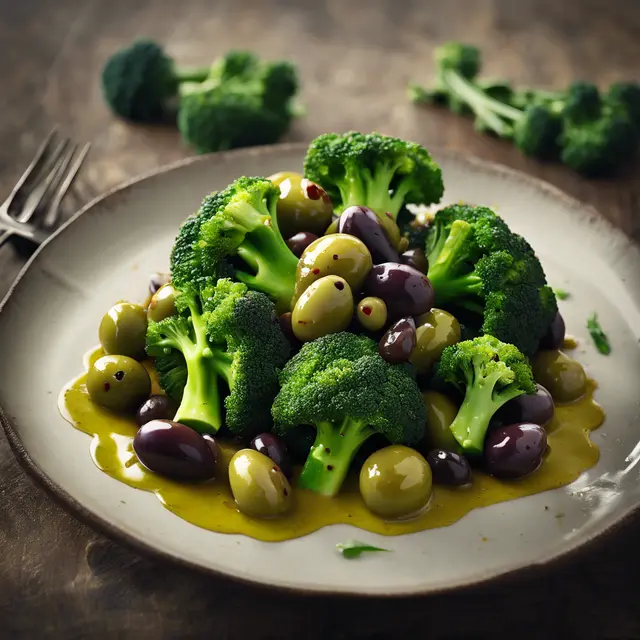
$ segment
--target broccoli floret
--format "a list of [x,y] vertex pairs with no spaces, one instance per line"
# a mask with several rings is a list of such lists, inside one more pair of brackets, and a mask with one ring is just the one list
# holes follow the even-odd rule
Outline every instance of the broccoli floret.
[[486,433],[492,416],[503,404],[522,394],[535,394],[536,388],[531,369],[524,356],[514,345],[504,343],[492,336],[487,335],[453,345],[444,350],[435,370],[436,381],[452,385],[464,394],[464,400],[450,428],[451,432],[467,454],[475,455],[482,453]]
[[199,153],[204,153],[227,149],[275,142],[287,131],[294,114],[292,102],[298,88],[296,68],[286,61],[265,63],[249,52],[232,51],[214,65],[209,79],[199,84],[186,84],[181,87],[181,102],[178,117],[178,127],[184,140]]
[[388,212],[395,220],[404,204],[431,204],[439,201],[443,192],[441,170],[426,150],[419,144],[375,133],[365,134],[353,132],[343,134],[331,133],[319,136],[309,146],[304,163],[304,173],[307,178],[323,186],[331,197],[336,211],[340,212],[352,205],[363,205],[373,209],[380,218]]
[[171,260],[172,280],[179,288],[183,283],[198,282],[203,278],[220,277],[221,271],[229,272],[233,266],[234,278],[244,283],[251,288],[265,293],[275,301],[279,312],[290,309],[295,283],[295,276],[298,259],[290,250],[279,232],[275,214],[279,191],[268,179],[243,177],[237,180],[222,191],[206,197],[199,211],[183,224],[173,249]]
[[534,353],[557,311],[555,296],[546,283],[544,271],[533,250],[524,238],[512,232],[501,218],[488,208],[465,205],[453,205],[437,212],[428,233],[426,249],[429,264],[428,277],[434,289],[435,305],[447,308],[462,309],[480,316],[482,332],[514,344],[528,356]]
[[278,370],[288,358],[290,347],[279,328],[272,303],[263,294],[248,291],[245,285],[221,278],[216,284],[204,281],[199,288],[187,287],[179,290],[176,302],[181,314],[148,324],[147,353],[155,357],[161,386],[181,403],[174,419],[202,433],[216,433],[223,424],[233,433],[247,436],[270,427],[270,404],[278,390]]
[[281,389],[273,404],[272,411],[275,433],[285,434],[301,425],[312,425],[316,430],[316,437],[299,479],[300,486],[331,497],[338,493],[354,456],[362,444],[375,433],[381,434],[392,443],[416,444],[423,435],[425,420],[425,408],[420,392],[407,365],[390,365],[378,355],[376,343],[372,339],[344,332],[326,336],[305,344],[300,351],[287,364],[280,375]]
[[162,48],[153,41],[141,40],[119,51],[109,58],[103,69],[102,76],[102,86],[104,98],[114,113],[130,120],[144,122],[154,122],[163,118],[170,102],[177,97],[179,85],[184,82],[200,82],[205,80],[210,73],[210,68],[194,69],[178,69],[172,58],[166,55]]

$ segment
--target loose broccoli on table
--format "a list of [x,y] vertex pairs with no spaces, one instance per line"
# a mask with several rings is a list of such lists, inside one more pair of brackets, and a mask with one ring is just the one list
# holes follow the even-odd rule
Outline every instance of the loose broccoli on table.
[[337,494],[343,483],[351,462],[361,445],[375,433],[383,434],[391,443],[417,444],[424,434],[425,410],[421,394],[408,367],[389,364],[378,355],[376,343],[372,339],[344,332],[328,335],[308,343],[288,362],[280,375],[281,389],[273,404],[272,411],[275,432],[283,435],[303,424],[316,428],[316,438],[299,478],[299,486],[329,496]]
[[531,369],[522,353],[513,345],[504,343],[492,336],[487,335],[453,345],[444,350],[435,370],[436,380],[440,383],[452,385],[464,394],[464,399],[454,420],[450,427],[452,434],[467,454],[478,455],[483,452],[484,442],[491,418],[500,407],[510,400],[523,394],[535,394],[536,388]]
[[178,126],[184,140],[200,153],[275,142],[286,132],[294,115],[293,101],[298,89],[298,81],[295,67],[287,61],[264,62],[252,53],[244,51],[231,51],[213,65],[210,75],[204,82],[185,84],[181,86]]
[[160,383],[167,393],[181,402],[174,420],[191,427],[201,433],[216,433],[224,424],[232,433],[248,436],[267,429],[271,424],[270,405],[278,390],[278,368],[284,365],[289,355],[290,345],[280,330],[272,303],[261,293],[249,291],[245,285],[221,278],[215,285],[212,280],[203,279],[195,283],[176,286],[178,293],[176,303],[180,313],[158,322],[149,322],[147,334],[147,353],[154,357]]
[[483,333],[495,336],[505,342],[514,344],[528,356],[537,350],[540,340],[546,333],[557,311],[557,303],[552,290],[547,284],[543,269],[533,250],[524,238],[512,232],[503,220],[489,208],[467,205],[453,205],[437,211],[427,234],[426,252],[429,263],[428,277],[434,289],[435,305],[447,308],[462,309],[476,315]]
[[171,259],[172,282],[180,288],[185,283],[197,282],[204,278],[220,277],[226,275],[244,283],[250,288],[266,294],[276,303],[279,313],[290,309],[295,283],[295,276],[298,259],[289,249],[279,231],[275,212],[280,190],[268,179],[243,177],[238,179],[222,191],[207,196],[198,212],[187,220],[181,228],[173,249]]
[[376,133],[364,134],[356,132],[349,132],[344,134],[330,133],[319,136],[309,146],[304,163],[304,176],[321,185],[331,196],[336,211],[340,212],[352,205],[368,206],[381,217],[389,213],[395,220],[404,204],[431,204],[439,201],[443,193],[443,186],[440,168],[421,145]]
[[180,84],[186,82],[200,82],[205,80],[211,71],[209,67],[197,69],[178,69],[173,59],[168,56],[159,45],[152,41],[141,40],[117,52],[109,58],[103,69],[102,76],[102,86],[104,98],[114,113],[132,121],[154,122],[164,118],[169,103],[176,98]]

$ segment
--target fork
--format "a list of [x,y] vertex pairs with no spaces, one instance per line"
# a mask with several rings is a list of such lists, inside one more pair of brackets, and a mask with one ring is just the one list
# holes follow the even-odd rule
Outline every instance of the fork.
[[[69,138],[59,139],[55,128],[41,145],[33,159],[15,186],[7,199],[0,206],[0,247],[13,235],[25,238],[39,245],[50,236],[59,219],[62,201],[72,185],[89,151],[90,145],[86,144],[78,153],[78,146],[72,143]],[[31,222],[36,213],[41,214],[38,226]]]

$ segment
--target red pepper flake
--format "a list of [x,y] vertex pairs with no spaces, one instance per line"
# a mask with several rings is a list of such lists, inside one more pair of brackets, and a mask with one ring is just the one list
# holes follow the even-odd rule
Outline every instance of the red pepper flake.
[[338,254],[333,254],[333,260],[338,260],[339,257]]
[[125,376],[124,371],[120,370],[115,373],[114,376],[116,380],[121,381],[124,377]]
[[107,392],[110,390],[110,384],[109,382],[105,382],[103,386],[104,391]]
[[368,316],[371,315],[372,311],[372,308],[368,306],[364,306],[362,309],[363,313]]
[[334,285],[338,290],[342,291],[344,288],[344,283],[340,281],[336,281],[334,284]]
[[334,467],[332,466],[334,465],[327,465],[327,469],[328,471],[332,471]]
[[312,270],[312,274],[317,275],[320,273],[320,269],[319,268],[315,268],[313,269]]
[[306,189],[306,193],[308,198],[312,200],[318,200],[322,198],[323,194],[323,190],[319,186],[312,182],[308,182]]

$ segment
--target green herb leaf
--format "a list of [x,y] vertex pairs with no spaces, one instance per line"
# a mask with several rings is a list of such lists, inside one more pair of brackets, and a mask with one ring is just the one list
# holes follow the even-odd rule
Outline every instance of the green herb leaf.
[[570,296],[569,292],[563,289],[559,288],[553,290],[556,297],[560,300],[565,300],[569,298]]
[[342,553],[343,557],[349,559],[358,558],[364,552],[389,552],[392,550],[380,548],[355,540],[351,540],[345,543],[340,543],[336,545],[337,550]]
[[593,340],[596,347],[600,353],[607,355],[611,352],[611,347],[607,336],[600,325],[595,312],[587,319],[587,328]]

